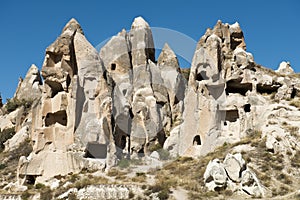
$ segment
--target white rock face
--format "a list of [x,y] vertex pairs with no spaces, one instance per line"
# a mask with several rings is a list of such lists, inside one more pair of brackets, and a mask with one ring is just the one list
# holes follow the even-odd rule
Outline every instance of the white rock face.
[[231,180],[236,181],[234,182],[240,181],[240,175],[242,171],[246,168],[245,162],[243,159],[241,154],[239,153],[233,155],[231,154],[227,154],[224,160],[224,167],[226,171],[228,176]]
[[8,140],[4,143],[5,147],[4,152],[12,151],[16,149],[24,142],[29,138],[29,125],[22,127],[12,138]]
[[221,189],[225,187],[227,182],[227,177],[226,172],[223,165],[218,159],[214,159],[208,163],[206,170],[204,174],[204,180],[206,187],[208,187],[209,190],[216,190],[217,188],[221,188]]
[[[266,138],[266,150],[276,153],[283,152],[294,156],[299,149],[299,139],[300,114],[297,103],[300,97],[300,84],[296,75],[287,75],[294,72],[288,62],[283,62],[276,73],[255,63],[252,54],[247,52],[243,33],[238,23],[231,25],[218,21],[213,29],[208,29],[198,42],[192,62],[188,82],[184,77],[179,66],[177,56],[166,43],[156,62],[152,33],[149,24],[139,16],[133,21],[130,32],[123,30],[106,43],[99,53],[87,40],[77,20],[71,19],[55,42],[47,48],[44,62],[41,72],[44,81],[43,85],[36,65],[30,68],[24,80],[20,82],[15,95],[16,99],[35,100],[31,108],[20,108],[5,115],[5,106],[1,107],[0,130],[15,127],[17,134],[6,143],[7,151],[18,147],[28,135],[34,150],[28,158],[21,157],[18,168],[20,176],[38,176],[36,181],[45,182],[55,176],[62,176],[72,173],[79,173],[83,168],[93,170],[102,170],[116,165],[117,160],[124,158],[135,158],[139,156],[154,157],[156,162],[158,158],[157,152],[151,152],[153,145],[159,145],[169,152],[172,157],[185,156],[197,157],[206,155],[221,145],[238,142],[255,131],[262,131],[262,139]],[[205,183],[210,190],[221,189],[226,187],[244,191],[254,196],[263,196],[263,188],[253,173],[246,165],[240,154],[228,154],[223,162],[216,160],[211,161],[205,174]],[[240,152],[255,148],[250,145],[245,145],[234,150]]]
[[40,73],[38,67],[33,64],[32,64],[27,73],[24,79],[25,80],[20,79],[19,82],[17,89],[15,93],[15,98],[19,100],[32,101],[41,98],[42,92],[42,81]]
[[117,152],[118,155],[126,154],[134,157],[138,154],[149,154],[147,147],[153,143],[158,142],[163,146],[166,135],[171,129],[172,123],[172,119],[178,125],[180,121],[183,108],[184,93],[186,84],[185,80],[181,74],[176,56],[167,44],[159,57],[158,65],[154,63],[154,50],[152,34],[149,25],[140,17],[134,20],[129,33],[124,30],[110,40],[100,51],[100,56],[103,61],[108,77],[112,79],[113,83],[113,91],[112,95],[113,103],[113,115],[115,123],[114,131],[114,136],[116,140]]
[[[101,170],[105,164],[96,164],[87,160],[83,156],[86,150],[86,157],[90,157],[104,156],[104,158],[108,158],[106,166],[108,167],[115,164],[115,159],[114,155],[115,151],[112,134],[111,121],[111,98],[110,96],[111,92],[103,76],[104,70],[97,52],[85,38],[79,24],[76,20],[71,19],[55,42],[47,48],[44,62],[42,70],[42,74],[45,83],[44,90],[40,103],[33,108],[32,131],[30,138],[33,142],[33,152],[28,159],[28,163],[19,166],[20,175],[27,175],[40,176],[35,180],[38,182],[43,182],[52,177],[59,175],[66,175],[70,173],[77,173],[86,165],[94,169],[97,165]],[[100,148],[100,152],[93,149]],[[92,155],[96,152],[98,155]]]
[[277,72],[285,74],[293,74],[294,72],[294,71],[289,62],[282,61],[279,66],[277,70],[275,71]]

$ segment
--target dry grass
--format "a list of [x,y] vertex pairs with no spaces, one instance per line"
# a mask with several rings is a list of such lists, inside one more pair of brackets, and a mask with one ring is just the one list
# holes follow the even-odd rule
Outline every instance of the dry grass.
[[288,104],[295,107],[300,108],[300,100],[298,99],[294,99]]
[[[203,177],[206,167],[209,161],[216,158],[223,159],[227,153],[230,153],[233,147],[238,145],[251,144],[252,147],[256,147],[254,151],[242,152],[243,156],[247,163],[251,162],[251,166],[256,166],[253,170],[257,175],[262,184],[272,190],[273,196],[281,196],[293,191],[295,187],[293,177],[281,171],[285,168],[284,154],[276,154],[268,152],[265,145],[266,141],[266,138],[261,138],[261,131],[249,131],[247,136],[239,142],[232,144],[227,144],[218,148],[204,157],[197,159],[182,157],[165,165],[162,169],[153,172],[156,176],[156,185],[163,186],[165,191],[170,189],[172,187],[181,187],[188,191],[189,191],[189,199],[198,199],[223,198],[228,199],[234,194],[230,191],[226,191],[214,192],[208,191],[204,184]],[[294,167],[300,167],[300,152],[297,152],[297,155],[294,155],[292,160]]]
[[[67,191],[71,188],[77,188],[78,190],[87,186],[90,185],[108,184],[110,183],[108,179],[104,177],[94,176],[90,174],[88,175],[83,177],[78,175],[73,175],[65,177],[65,180],[60,183],[60,187],[58,187],[54,192],[53,190],[53,195],[56,197],[63,193]],[[72,183],[66,187],[61,187],[68,181]]]
[[145,173],[139,173],[137,172],[135,177],[131,178],[132,183],[133,182],[140,183],[145,183],[147,178]]

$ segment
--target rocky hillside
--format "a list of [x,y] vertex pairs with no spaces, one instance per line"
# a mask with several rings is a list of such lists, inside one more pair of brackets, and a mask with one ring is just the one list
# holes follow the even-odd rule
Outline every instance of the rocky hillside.
[[20,80],[14,97],[1,106],[0,123],[0,159],[1,186],[0,198],[31,199],[235,199],[254,198],[277,199],[300,199],[300,141],[299,137],[300,115],[300,75],[295,73],[288,62],[282,62],[276,72],[255,63],[253,55],[246,51],[246,45],[243,33],[238,23],[230,25],[218,21],[213,29],[208,29],[198,42],[190,69],[181,69],[176,55],[167,43],[156,60],[151,27],[140,16],[133,21],[130,31],[123,30],[107,42],[98,52],[87,40],[81,27],[75,19],[71,19],[63,29],[61,35],[46,49],[44,62],[41,71],[35,65],[31,66],[25,78]]

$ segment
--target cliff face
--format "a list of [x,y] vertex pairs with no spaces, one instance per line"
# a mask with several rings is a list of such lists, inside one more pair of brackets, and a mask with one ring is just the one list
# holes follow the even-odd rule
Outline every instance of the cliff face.
[[[166,43],[156,62],[154,44],[150,26],[140,16],[133,21],[130,32],[123,30],[107,42],[98,53],[88,41],[76,19],[71,19],[63,29],[62,33],[47,49],[41,72],[33,65],[23,81],[21,79],[14,98],[15,102],[32,102],[29,105],[20,104],[18,108],[11,113],[10,104],[3,105],[0,126],[1,131],[13,127],[17,134],[6,142],[6,152],[11,151],[23,142],[29,139],[32,151],[28,157],[21,157],[18,167],[19,183],[33,179],[38,182],[44,182],[54,177],[77,173],[84,169],[93,170],[110,169],[122,159],[148,158],[157,147],[164,148],[174,159],[178,156],[198,157],[207,155],[222,145],[235,143],[250,137],[257,131],[262,132],[260,140],[265,141],[266,149],[273,153],[282,153],[289,167],[289,156],[297,155],[300,149],[299,131],[290,127],[300,127],[298,104],[300,93],[300,83],[289,63],[283,62],[276,72],[256,64],[251,53],[247,52],[243,33],[238,23],[231,25],[218,21],[213,29],[208,29],[197,44],[187,81],[181,71],[176,55]],[[233,172],[236,182],[243,178]],[[212,173],[208,171],[205,176],[208,180]],[[215,189],[215,183],[210,183],[209,188]],[[212,162],[211,165],[218,165],[219,162]]]

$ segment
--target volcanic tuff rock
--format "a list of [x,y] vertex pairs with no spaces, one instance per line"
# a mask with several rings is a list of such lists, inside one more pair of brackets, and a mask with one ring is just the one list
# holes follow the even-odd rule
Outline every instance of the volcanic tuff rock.
[[209,190],[218,190],[227,188],[233,191],[245,192],[247,194],[257,197],[265,197],[266,190],[260,182],[254,172],[247,168],[245,162],[242,157],[243,156],[239,153],[233,155],[228,153],[223,163],[219,160],[215,159],[209,162],[205,171],[204,176],[204,181]]
[[24,79],[24,80],[20,78],[19,83],[17,89],[15,93],[15,98],[19,100],[21,100],[32,101],[41,97],[42,89],[42,80],[38,68],[33,64],[29,69]]
[[[283,164],[274,166],[281,169],[292,177],[299,177],[297,156],[300,150],[299,134],[300,116],[299,106],[300,88],[299,75],[295,73],[288,62],[281,63],[279,69],[275,72],[261,66],[254,61],[252,54],[246,51],[246,45],[243,33],[238,23],[231,25],[218,21],[213,29],[208,29],[198,42],[191,66],[188,80],[185,79],[175,54],[167,43],[165,44],[156,62],[155,49],[151,30],[149,25],[143,18],[139,17],[133,21],[130,32],[123,30],[113,37],[97,52],[85,37],[80,25],[75,19],[71,19],[63,29],[62,33],[47,49],[41,72],[42,80],[37,66],[31,66],[24,80],[20,81],[13,100],[1,108],[0,125],[1,133],[12,129],[17,133],[13,136],[5,136],[6,153],[14,152],[29,140],[33,150],[28,157],[21,156],[18,168],[18,184],[25,182],[34,183],[41,182],[45,183],[51,179],[78,173],[84,169],[98,171],[111,168],[124,159],[148,158],[156,161],[165,159],[166,154],[174,158],[185,156],[197,158],[209,156],[220,148],[236,144],[222,162],[218,160],[211,160],[204,175],[205,185],[211,190],[230,188],[234,191],[243,191],[253,196],[265,196],[264,188],[252,169],[259,171],[264,167],[260,159],[279,155]],[[250,163],[246,165],[240,154],[253,153],[265,152],[253,157],[257,165]],[[30,107],[17,102],[31,102]]]

